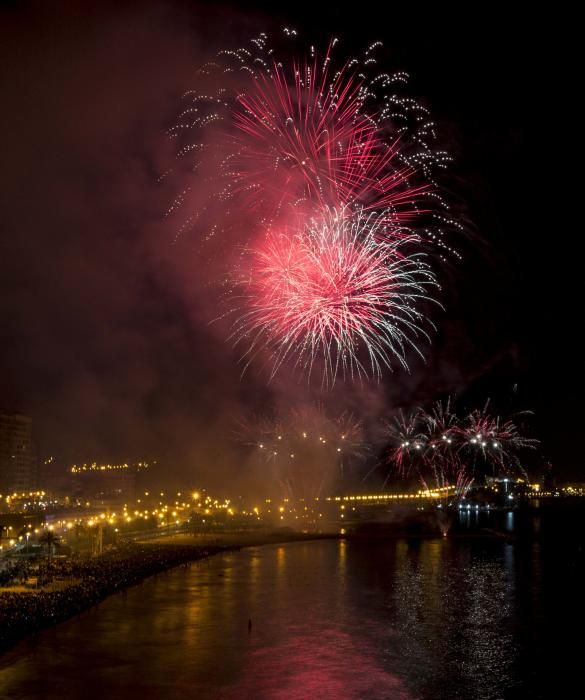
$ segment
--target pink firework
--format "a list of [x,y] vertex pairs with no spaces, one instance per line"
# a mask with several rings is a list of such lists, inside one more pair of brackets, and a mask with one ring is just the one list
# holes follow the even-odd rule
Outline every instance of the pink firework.
[[489,400],[482,409],[476,409],[469,414],[459,427],[460,439],[460,452],[471,461],[483,461],[496,466],[505,472],[521,468],[517,453],[521,449],[529,448],[534,449],[538,441],[521,435],[516,424],[510,419],[506,420],[489,412]]
[[[402,91],[409,78],[404,72],[388,73],[377,71],[379,42],[375,42],[359,58],[338,58],[336,38],[321,56],[311,47],[306,59],[280,60],[263,33],[239,49],[222,51],[198,72],[203,92],[192,90],[185,93],[185,108],[169,135],[178,142],[177,156],[195,174],[196,183],[183,189],[169,210],[169,214],[193,205],[178,233],[196,227],[204,240],[236,228],[244,217],[243,238],[257,235],[250,222],[254,216],[258,227],[286,223],[294,215],[318,216],[321,208],[352,208],[383,215],[393,238],[418,234],[420,242],[433,246],[440,254],[459,254],[444,243],[446,230],[462,228],[450,215],[433,176],[451,160],[448,154],[434,146],[435,126],[427,109]],[[289,55],[291,46],[279,46],[280,52]],[[294,32],[286,31],[287,41],[294,41]],[[216,185],[202,187],[202,180]]]
[[419,307],[421,300],[428,298],[426,289],[437,284],[429,268],[417,254],[409,255],[402,252],[404,241],[388,239],[385,235],[385,217],[328,210],[320,219],[313,219],[299,231],[270,233],[264,242],[250,250],[250,268],[242,281],[244,308],[234,326],[233,336],[236,341],[249,344],[245,356],[248,362],[260,351],[268,350],[272,358],[272,374],[276,373],[286,359],[294,359],[295,364],[310,373],[316,362],[320,366],[324,385],[332,385],[340,374],[355,377],[380,375],[384,368],[392,368],[392,357],[406,368],[409,347],[419,353],[414,339],[427,335],[423,327],[425,319]]
[[455,498],[464,497],[476,478],[494,474],[495,470],[511,473],[518,472],[523,473],[517,453],[526,448],[534,448],[538,441],[522,436],[514,421],[489,413],[489,400],[481,410],[477,409],[461,418],[451,408],[451,400],[436,402],[431,411],[416,409],[408,415],[401,414],[386,425],[390,439],[389,460],[401,476],[416,476],[427,489],[429,485],[435,488],[449,485],[455,488]]
[[303,65],[296,63],[288,67],[275,62],[254,80],[247,91],[240,95],[234,113],[234,121],[241,133],[235,138],[236,154],[230,163],[238,188],[257,200],[270,200],[278,206],[309,206],[309,211],[322,207],[358,206],[383,212],[396,226],[420,213],[416,201],[431,185],[410,186],[408,179],[416,172],[414,168],[399,161],[399,133],[395,130],[389,137],[378,121],[378,115],[367,110],[367,100],[373,96],[364,84],[364,77],[359,78],[346,66],[330,77],[330,50],[321,64],[316,57]]
[[[190,169],[198,173],[197,187],[184,189],[172,208],[198,204],[181,229],[199,228],[202,240],[233,236],[247,252],[239,261],[230,309],[237,315],[230,338],[245,348],[245,366],[258,355],[269,356],[272,376],[288,361],[309,374],[318,367],[324,385],[331,386],[338,377],[378,377],[396,364],[406,367],[410,351],[420,354],[418,340],[429,336],[424,310],[430,293],[439,286],[423,255],[437,248],[442,260],[449,249],[442,240],[445,229],[460,227],[450,218],[433,175],[451,159],[433,146],[434,126],[425,107],[399,93],[408,76],[375,72],[377,41],[358,59],[334,61],[335,39],[321,57],[311,48],[309,58],[280,62],[262,34],[242,49],[220,52],[218,59],[200,71],[211,89],[207,94],[186,93],[188,104],[171,136],[180,140],[179,156],[193,160]],[[195,134],[197,139],[185,141],[183,137]]]

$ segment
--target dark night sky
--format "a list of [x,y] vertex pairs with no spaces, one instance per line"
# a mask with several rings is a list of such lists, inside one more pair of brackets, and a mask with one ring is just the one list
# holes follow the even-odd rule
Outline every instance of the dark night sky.
[[581,298],[576,248],[578,217],[570,163],[577,160],[571,102],[576,82],[568,18],[502,11],[492,3],[469,13],[425,14],[418,5],[400,9],[384,2],[385,14],[370,4],[367,15],[305,3],[282,6],[282,17],[275,16],[273,3],[234,6],[170,1],[134,3],[4,3],[0,12],[0,83],[2,87],[0,205],[0,407],[33,413],[41,455],[56,454],[65,460],[161,456],[176,474],[191,474],[213,485],[227,475],[238,483],[247,476],[229,436],[235,416],[268,407],[272,400],[302,399],[305,387],[278,384],[267,388],[261,375],[250,373],[241,380],[237,358],[209,322],[209,289],[203,293],[189,240],[172,246],[174,229],[160,220],[172,194],[155,180],[169,154],[163,133],[177,115],[179,94],[192,86],[194,69],[208,50],[241,44],[257,32],[290,24],[318,45],[339,33],[351,53],[378,38],[385,43],[389,69],[406,69],[412,76],[410,92],[428,103],[440,125],[440,140],[455,156],[448,185],[462,202],[479,240],[459,242],[465,261],[449,275],[445,313],[435,318],[441,329],[427,353],[427,365],[413,361],[410,377],[398,371],[381,387],[349,388],[342,401],[371,417],[385,408],[414,405],[454,391],[470,404],[490,396],[504,410],[533,409],[533,431],[542,439],[542,457],[553,462],[561,478],[582,476],[581,457],[574,443],[580,431],[584,377],[577,300]]

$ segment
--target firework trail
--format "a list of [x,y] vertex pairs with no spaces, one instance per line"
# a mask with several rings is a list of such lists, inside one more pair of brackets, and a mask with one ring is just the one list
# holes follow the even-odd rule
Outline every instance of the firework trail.
[[245,355],[247,363],[260,351],[268,350],[274,375],[287,359],[311,374],[315,361],[319,358],[323,385],[333,385],[338,375],[357,377],[381,374],[383,369],[392,367],[392,357],[407,368],[407,351],[411,348],[419,352],[414,340],[421,336],[428,338],[420,302],[429,299],[429,289],[438,285],[422,254],[403,254],[404,240],[389,240],[384,236],[384,219],[359,213],[350,219],[344,212],[328,211],[322,219],[311,221],[301,232],[272,234],[262,245],[251,251],[251,263],[242,287],[243,309],[234,325],[233,336],[236,342],[245,341],[249,347]]
[[311,499],[321,495],[325,486],[329,486],[334,477],[355,461],[364,457],[368,451],[364,442],[362,424],[347,412],[333,418],[326,415],[322,408],[315,406],[301,410],[292,409],[273,416],[262,416],[240,424],[236,436],[239,442],[252,447],[262,463],[272,468],[276,479],[287,496],[296,499],[300,498]]
[[[234,269],[227,292],[229,313],[237,315],[230,336],[237,344],[248,346],[244,353],[245,368],[259,354],[272,357],[271,377],[289,360],[310,376],[317,361],[322,369],[322,385],[332,385],[339,375],[350,378],[378,377],[396,361],[406,369],[410,349],[421,355],[414,339],[428,336],[421,306],[437,282],[423,256],[429,252],[443,260],[447,254],[459,255],[445,243],[445,232],[461,228],[448,211],[435,180],[435,173],[449,162],[450,156],[434,147],[435,127],[426,108],[400,93],[409,76],[376,72],[378,41],[358,59],[335,61],[335,39],[321,58],[312,47],[306,60],[279,61],[263,33],[241,49],[222,52],[199,73],[211,85],[207,94],[190,91],[179,123],[168,132],[178,142],[178,158],[186,160],[201,182],[200,170],[214,186],[199,188],[212,193],[201,198],[189,186],[180,193],[168,214],[197,202],[178,232],[196,228],[204,239],[235,235],[245,255],[230,255]],[[291,40],[297,33],[284,30]]]

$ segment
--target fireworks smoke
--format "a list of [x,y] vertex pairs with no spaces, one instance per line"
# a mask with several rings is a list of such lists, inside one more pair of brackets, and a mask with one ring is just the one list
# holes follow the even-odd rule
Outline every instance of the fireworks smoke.
[[253,448],[258,459],[270,470],[281,491],[281,495],[296,499],[313,499],[323,494],[324,489],[329,488],[336,477],[353,463],[363,458],[367,452],[363,439],[362,424],[347,412],[331,418],[318,405],[301,410],[289,410],[273,416],[265,416],[240,424],[237,434],[238,441]]

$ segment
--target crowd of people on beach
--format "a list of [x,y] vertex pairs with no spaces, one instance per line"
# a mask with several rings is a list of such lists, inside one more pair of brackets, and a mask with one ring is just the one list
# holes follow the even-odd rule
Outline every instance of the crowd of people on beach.
[[205,547],[170,545],[141,545],[134,544],[121,547],[100,557],[50,562],[50,572],[42,570],[44,579],[58,580],[65,583],[62,588],[55,590],[39,590],[20,592],[0,589],[0,650],[7,648],[28,634],[81,613],[108,596],[140,582],[147,577],[210,555],[226,548],[221,546]]
[[21,561],[10,561],[1,566],[0,567],[0,587],[9,585],[15,583],[23,582],[28,577],[29,566],[27,562]]

